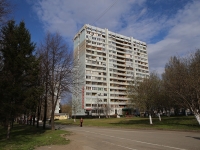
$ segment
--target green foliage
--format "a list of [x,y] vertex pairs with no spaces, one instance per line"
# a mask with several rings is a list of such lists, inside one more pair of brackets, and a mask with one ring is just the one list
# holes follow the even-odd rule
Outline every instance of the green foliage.
[[31,150],[35,148],[35,147],[47,145],[60,145],[70,143],[65,138],[61,137],[61,133],[62,135],[66,135],[70,133],[69,132],[60,130],[53,131],[49,130],[44,130],[40,128],[36,128],[31,126],[28,126],[14,125],[14,127],[11,132],[11,138],[8,140],[5,139],[5,130],[2,128],[0,128],[0,150]]
[[1,101],[0,110],[0,121],[5,122],[10,121],[20,114],[24,113],[28,110],[32,109],[32,106],[36,105],[35,97],[39,94],[37,86],[38,75],[39,73],[38,61],[33,54],[35,48],[35,44],[31,42],[31,37],[29,31],[25,27],[25,23],[20,21],[20,25],[16,25],[14,21],[9,21],[8,24],[3,27],[1,31],[2,35],[0,54],[1,54],[1,63],[2,67],[0,71],[0,103]]

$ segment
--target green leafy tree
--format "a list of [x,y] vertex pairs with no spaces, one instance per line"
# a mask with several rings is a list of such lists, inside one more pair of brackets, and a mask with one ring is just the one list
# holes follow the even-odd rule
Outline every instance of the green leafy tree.
[[19,25],[15,25],[15,21],[9,21],[8,24],[3,27],[1,31],[2,34],[1,47],[0,51],[1,53],[3,65],[0,71],[0,99],[1,103],[0,108],[1,112],[0,117],[1,115],[1,122],[4,122],[4,125],[8,127],[8,131],[7,138],[9,138],[10,127],[15,117],[16,117],[27,112],[28,108],[30,110],[32,106],[36,103],[34,97],[38,94],[36,86],[39,71],[38,62],[33,54],[35,48],[35,44],[31,42],[31,36],[29,32],[25,27],[25,23],[21,21]]

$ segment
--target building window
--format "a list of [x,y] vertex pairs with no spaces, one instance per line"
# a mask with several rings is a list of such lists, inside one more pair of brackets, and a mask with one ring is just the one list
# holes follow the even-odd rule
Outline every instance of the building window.
[[[97,107],[97,104],[92,104],[92,107]],[[92,109],[92,111],[93,111],[93,110]]]
[[86,104],[86,107],[91,107],[91,104]]
[[103,91],[103,88],[98,88],[99,91]]
[[91,87],[86,86],[86,90],[91,90]]
[[86,92],[86,95],[92,95],[88,92]]
[[92,87],[92,90],[97,90],[99,88],[95,87]]
[[86,73],[90,74],[92,72],[87,70],[86,69]]
[[91,76],[87,76],[86,74],[86,79],[91,79]]

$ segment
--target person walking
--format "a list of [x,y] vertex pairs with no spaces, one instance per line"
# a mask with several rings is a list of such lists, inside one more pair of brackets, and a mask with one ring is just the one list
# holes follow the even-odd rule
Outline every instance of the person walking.
[[83,121],[82,117],[80,120],[80,127],[82,127]]

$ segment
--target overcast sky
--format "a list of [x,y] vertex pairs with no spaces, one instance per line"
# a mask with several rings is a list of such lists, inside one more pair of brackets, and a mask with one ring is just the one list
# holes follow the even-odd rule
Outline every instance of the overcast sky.
[[106,28],[110,31],[133,37],[136,39],[146,42],[148,46],[149,62],[150,71],[156,71],[160,74],[163,72],[165,64],[167,63],[170,57],[175,55],[182,56],[200,47],[200,0],[12,0],[13,3],[16,4],[16,8],[13,14],[14,19],[18,22],[24,20],[32,36],[32,40],[38,44],[44,37],[46,31],[54,32],[58,32],[65,38],[69,48],[73,49],[73,43],[72,39],[76,33],[84,24],[88,24],[102,28]]

